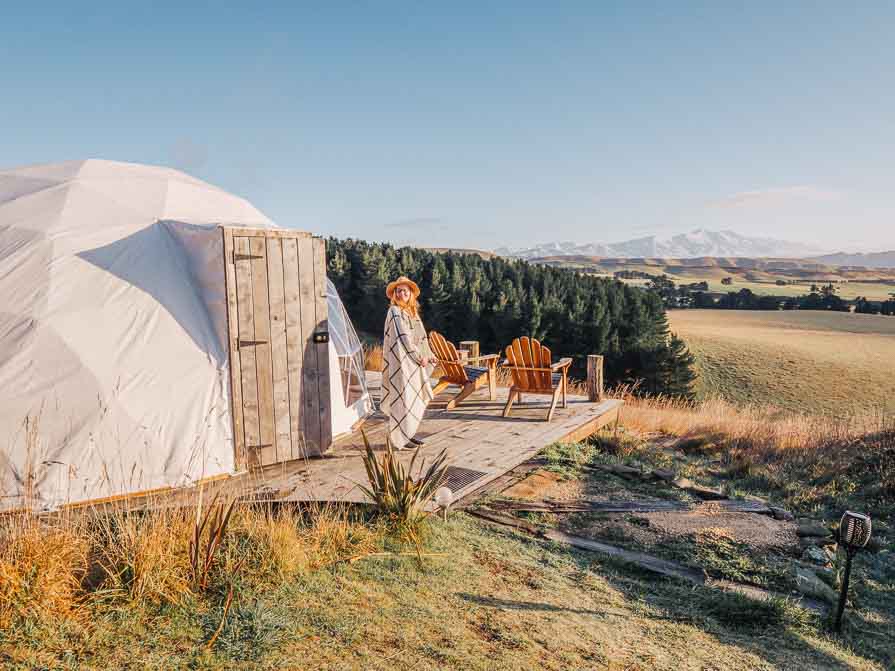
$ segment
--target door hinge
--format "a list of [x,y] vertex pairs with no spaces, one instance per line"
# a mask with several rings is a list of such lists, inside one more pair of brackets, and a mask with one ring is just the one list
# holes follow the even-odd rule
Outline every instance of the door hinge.
[[233,259],[234,263],[241,260],[247,260],[262,259],[265,257],[262,255],[242,254],[234,252],[233,255]]
[[257,345],[268,344],[268,341],[254,340],[241,340],[241,339],[237,341],[237,346],[240,347],[256,346]]

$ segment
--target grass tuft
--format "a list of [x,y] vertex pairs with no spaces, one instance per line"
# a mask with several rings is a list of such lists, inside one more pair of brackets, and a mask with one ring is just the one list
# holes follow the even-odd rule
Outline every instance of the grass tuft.
[[795,604],[792,600],[780,597],[771,598],[766,600],[757,600],[735,592],[721,591],[702,596],[699,603],[701,615],[713,619],[725,627],[736,630],[777,629],[807,626],[813,617],[807,611]]
[[31,517],[0,517],[0,629],[35,619],[58,619],[76,615],[82,599],[81,583],[88,571],[89,541],[75,528],[45,524]]

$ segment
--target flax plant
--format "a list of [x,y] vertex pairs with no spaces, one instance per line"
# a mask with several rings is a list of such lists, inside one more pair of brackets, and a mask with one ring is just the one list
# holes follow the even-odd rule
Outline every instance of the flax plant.
[[424,462],[419,466],[420,476],[415,479],[412,475],[420,454],[420,447],[415,451],[409,465],[406,469],[397,457],[391,445],[387,442],[385,452],[381,458],[377,458],[364,432],[362,432],[365,448],[364,462],[370,487],[360,486],[365,495],[373,502],[378,512],[389,518],[415,541],[417,537],[416,532],[420,524],[428,514],[425,509],[426,504],[434,497],[435,492],[444,481],[446,476],[446,450],[442,451],[426,469]]

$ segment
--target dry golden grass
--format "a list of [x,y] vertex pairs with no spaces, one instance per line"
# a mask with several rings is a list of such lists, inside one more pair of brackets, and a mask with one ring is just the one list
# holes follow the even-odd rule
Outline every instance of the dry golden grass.
[[[76,617],[80,606],[90,600],[151,605],[180,604],[202,592],[190,567],[189,547],[199,513],[196,499],[191,504],[134,511],[124,507],[84,510],[44,519],[27,513],[0,517],[0,628],[31,620]],[[208,590],[229,586],[236,578],[253,583],[278,583],[304,571],[370,554],[379,548],[383,536],[378,524],[366,524],[352,517],[347,507],[325,506],[303,511],[288,507],[253,506],[236,509],[213,561]]]
[[195,514],[184,508],[163,509],[146,514],[121,510],[96,516],[93,523],[84,529],[85,540],[92,546],[95,559],[96,580],[106,589],[112,590],[133,599],[154,604],[180,602],[192,592],[188,550]]
[[382,351],[381,345],[376,345],[365,348],[364,358],[365,364],[365,370],[372,371],[382,371],[384,366]]
[[797,412],[838,416],[871,411],[895,411],[895,378],[891,374],[891,362],[895,360],[895,317],[814,311],[786,311],[677,310],[669,312],[670,327],[683,338],[696,357],[700,375],[699,398],[707,399],[717,396],[741,405],[772,405]]
[[644,433],[662,433],[682,437],[722,437],[727,445],[747,447],[754,449],[788,450],[817,447],[831,443],[844,442],[870,434],[882,432],[892,428],[892,419],[881,413],[859,413],[820,417],[785,411],[769,406],[746,405],[741,407],[719,398],[694,403],[666,397],[641,398],[632,394],[630,388],[619,388],[609,395],[625,399],[620,419],[625,426]]
[[14,621],[37,618],[52,619],[75,615],[82,598],[81,582],[87,572],[90,542],[80,527],[67,525],[46,525],[30,517],[7,516],[0,518],[0,629],[10,626]]
[[813,504],[823,500],[859,500],[875,507],[877,514],[889,515],[895,493],[895,417],[879,413],[852,414],[839,417],[817,417],[752,406],[738,407],[721,400],[693,403],[661,398],[638,398],[621,390],[626,402],[620,418],[626,428],[642,434],[664,434],[678,437],[674,444],[680,449],[716,453],[725,465],[729,476],[744,477],[763,469],[768,482],[776,480],[778,489],[786,489],[795,482],[803,482],[797,492],[791,493],[793,501]]

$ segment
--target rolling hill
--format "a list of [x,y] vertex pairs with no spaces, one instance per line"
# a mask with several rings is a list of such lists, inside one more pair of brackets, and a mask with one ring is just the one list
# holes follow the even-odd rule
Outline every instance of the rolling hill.
[[820,263],[829,265],[855,267],[872,269],[884,268],[895,269],[895,250],[871,253],[857,253],[851,254],[842,252],[816,257],[813,258]]

